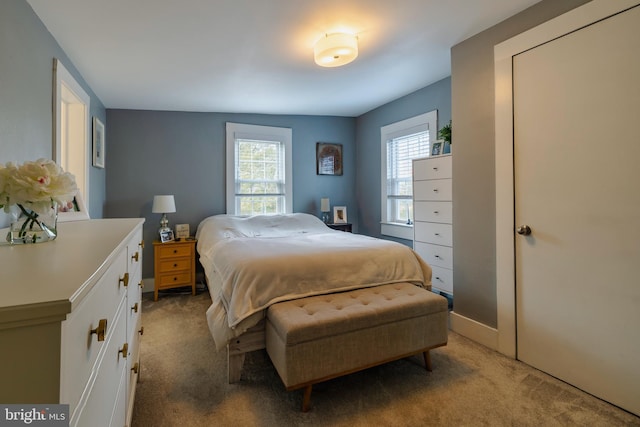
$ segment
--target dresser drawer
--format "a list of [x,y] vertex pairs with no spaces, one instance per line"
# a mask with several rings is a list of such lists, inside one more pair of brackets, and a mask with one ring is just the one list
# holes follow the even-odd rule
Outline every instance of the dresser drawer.
[[159,258],[189,257],[191,256],[191,249],[193,245],[187,244],[182,245],[180,244],[174,243],[166,246],[158,245],[155,249]]
[[431,244],[420,242],[414,242],[414,250],[431,266],[437,266],[452,269],[453,267],[453,251],[451,247]]
[[453,272],[452,270],[436,266],[432,266],[432,287],[450,294],[453,294]]
[[[125,307],[121,307],[114,322],[112,334],[106,344],[106,350],[96,366],[94,374],[90,380],[81,400],[76,412],[72,412],[70,426],[112,425],[124,426],[125,420],[127,378],[126,373],[128,353],[128,345],[126,335]],[[127,343],[127,352],[122,351]],[[120,406],[120,410],[113,409]]]
[[191,258],[177,258],[175,259],[161,261],[158,266],[160,273],[170,273],[185,270],[189,270],[191,266]]
[[143,251],[142,252],[143,241],[141,233],[136,233],[136,235],[129,241],[127,245],[128,263],[128,271],[131,277],[137,274],[141,268]]
[[436,179],[438,180],[416,181],[414,183],[414,200],[419,201],[452,201],[452,179]]
[[415,221],[422,221],[444,223],[452,224],[452,202],[416,201],[414,205],[414,209]]
[[452,246],[452,224],[445,224],[426,222],[422,222],[416,221],[414,224],[414,242],[421,242],[430,243],[443,246]]
[[[126,258],[126,251],[122,250],[117,256],[113,263],[72,313],[67,318],[62,324],[61,331],[61,384],[60,402],[69,403],[72,412],[81,395],[99,354],[112,335],[116,325],[115,318],[117,310],[124,304],[127,290],[122,279],[125,275],[127,263]],[[98,335],[89,331],[97,329],[102,319],[106,319],[106,330],[103,341],[98,341]]]
[[156,277],[156,285],[160,288],[167,287],[171,287],[182,284],[187,285],[191,285],[192,281],[191,271],[181,272],[173,274],[167,275],[167,274]]
[[422,180],[437,179],[452,178],[452,156],[439,156],[437,157],[431,157],[423,159],[415,160],[413,164],[413,172],[414,180]]

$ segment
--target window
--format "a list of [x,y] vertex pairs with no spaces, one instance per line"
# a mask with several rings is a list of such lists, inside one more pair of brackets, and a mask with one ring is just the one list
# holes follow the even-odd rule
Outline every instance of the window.
[[430,130],[433,137],[437,129],[437,109],[428,113],[388,125],[381,128],[382,187],[381,204],[381,234],[412,240],[413,209],[412,160],[416,158],[428,157],[430,149]]
[[227,213],[235,215],[279,214],[292,212],[292,169],[291,165],[292,137],[291,129],[231,123],[227,123],[226,128],[227,152]]

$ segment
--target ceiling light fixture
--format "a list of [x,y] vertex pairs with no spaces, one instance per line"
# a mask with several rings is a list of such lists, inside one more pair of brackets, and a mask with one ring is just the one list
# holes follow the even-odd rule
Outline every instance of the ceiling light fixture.
[[345,33],[334,33],[327,34],[318,41],[314,48],[314,58],[317,65],[325,67],[336,67],[345,65],[355,60],[358,55],[358,41],[357,36]]

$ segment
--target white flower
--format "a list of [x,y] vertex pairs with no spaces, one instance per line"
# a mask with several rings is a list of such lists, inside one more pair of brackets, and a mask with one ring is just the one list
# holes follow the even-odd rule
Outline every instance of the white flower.
[[12,205],[20,205],[39,214],[46,214],[51,207],[53,202],[60,204],[65,204],[73,200],[78,190],[73,175],[63,171],[54,161],[47,159],[39,159],[34,162],[29,160],[21,165],[10,162],[4,166],[0,165],[0,205],[7,213]]

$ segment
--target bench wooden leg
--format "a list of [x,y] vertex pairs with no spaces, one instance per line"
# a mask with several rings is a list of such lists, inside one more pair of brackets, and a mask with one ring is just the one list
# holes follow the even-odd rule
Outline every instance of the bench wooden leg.
[[423,353],[425,365],[427,371],[431,372],[432,370],[430,352],[428,351],[423,352]]
[[310,404],[310,400],[312,389],[312,385],[309,385],[305,387],[304,392],[302,406],[302,412],[306,412],[309,410]]

